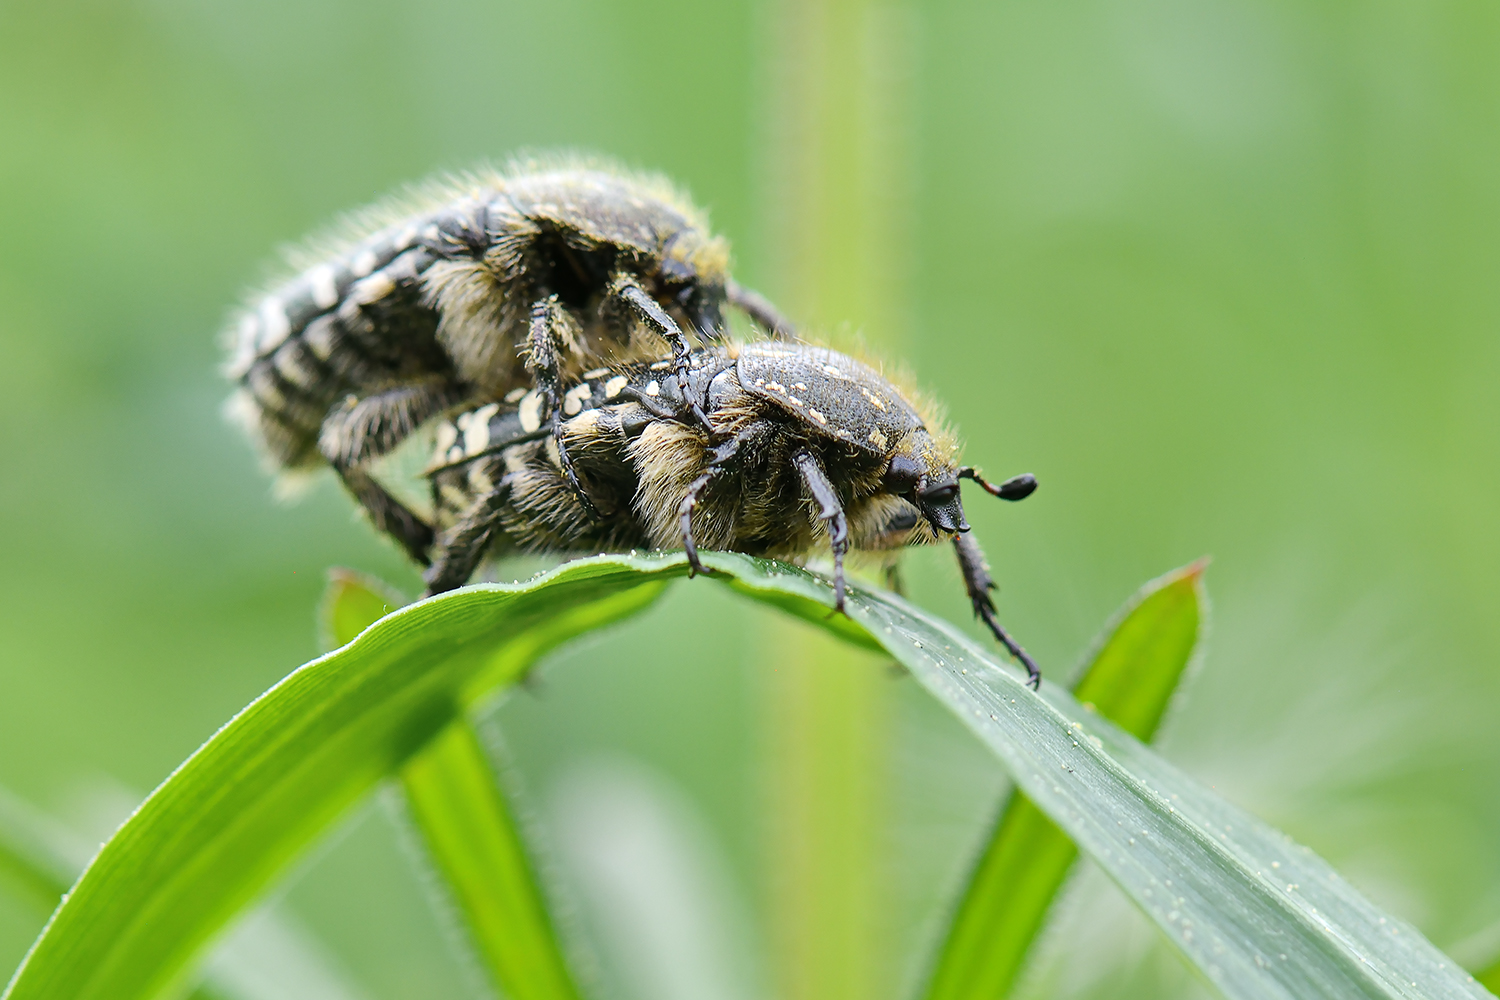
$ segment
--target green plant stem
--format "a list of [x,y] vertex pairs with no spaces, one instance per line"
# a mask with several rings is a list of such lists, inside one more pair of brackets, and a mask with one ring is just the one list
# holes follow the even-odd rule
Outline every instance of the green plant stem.
[[491,762],[468,720],[456,721],[403,768],[400,779],[409,814],[464,921],[472,943],[495,986],[510,1000],[577,1000],[579,995],[570,975],[529,858]]
[[[766,215],[772,221],[768,241],[775,249],[770,291],[807,334],[817,339],[853,327],[868,341],[891,347],[904,323],[907,203],[901,155],[910,145],[896,140],[906,121],[903,48],[911,34],[891,22],[903,6],[877,0],[780,0],[774,6],[767,55],[770,135]],[[767,684],[765,733],[770,775],[770,935],[780,994],[790,1000],[868,1000],[890,992],[890,959],[879,901],[885,894],[882,831],[886,825],[888,687],[879,662],[790,623],[775,623],[763,633],[762,660],[777,665]]]

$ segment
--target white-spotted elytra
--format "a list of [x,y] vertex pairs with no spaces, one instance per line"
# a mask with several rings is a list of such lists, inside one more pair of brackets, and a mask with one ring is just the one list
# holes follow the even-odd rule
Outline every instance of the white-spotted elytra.
[[[1025,474],[993,487],[972,468],[960,465],[955,438],[876,370],[830,349],[796,343],[767,342],[695,350],[682,373],[635,362],[581,380],[564,395],[571,405],[558,429],[589,502],[586,506],[568,480],[549,434],[525,412],[525,403],[488,410],[482,447],[470,447],[469,429],[481,413],[457,417],[439,435],[439,448],[428,471],[437,533],[426,578],[430,594],[465,584],[482,559],[519,551],[573,553],[683,547],[696,571],[700,546],[799,561],[826,543],[833,551],[835,604],[844,607],[844,555],[852,549],[893,557],[905,545],[952,541],[974,612],[1038,683],[1037,666],[996,620],[989,569],[964,517],[958,485],[966,478],[1006,500],[1020,500],[1035,490],[1035,478]],[[704,420],[684,415],[684,401],[698,401]]]

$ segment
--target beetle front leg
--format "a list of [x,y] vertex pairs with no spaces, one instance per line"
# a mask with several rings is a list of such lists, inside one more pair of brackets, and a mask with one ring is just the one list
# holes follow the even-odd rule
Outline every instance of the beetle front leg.
[[812,452],[804,448],[793,454],[792,461],[812,497],[820,505],[819,518],[827,523],[834,559],[835,612],[845,613],[845,588],[844,557],[848,547],[849,535],[847,519],[837,494],[820,462]]
[[1009,636],[997,620],[994,603],[990,595],[995,586],[982,551],[970,533],[959,533],[952,538],[967,591],[975,613],[1010,654],[1027,668],[1028,675],[1027,684],[1034,690],[1039,689],[1041,675],[1038,667],[1024,649]]

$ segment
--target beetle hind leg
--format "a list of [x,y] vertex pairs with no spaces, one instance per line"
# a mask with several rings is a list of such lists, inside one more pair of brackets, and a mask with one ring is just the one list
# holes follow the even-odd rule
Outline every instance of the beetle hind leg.
[[462,586],[473,575],[498,528],[498,518],[510,500],[511,476],[501,478],[490,491],[476,498],[473,503],[457,521],[437,536],[433,543],[433,557],[429,568],[423,575],[427,588],[423,596],[428,597]]
[[597,520],[600,514],[577,473],[564,440],[560,387],[561,380],[560,356],[565,318],[558,296],[554,295],[533,304],[528,337],[528,367],[547,412],[546,422],[556,449],[559,465],[570,487],[588,516]]

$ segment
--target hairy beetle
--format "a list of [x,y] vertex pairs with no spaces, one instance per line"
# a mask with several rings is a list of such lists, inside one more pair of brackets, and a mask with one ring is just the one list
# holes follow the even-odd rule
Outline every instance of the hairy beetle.
[[[380,528],[392,535],[419,561],[432,542],[429,528],[370,475],[366,466],[436,414],[502,397],[518,387],[536,386],[555,415],[560,385],[596,365],[672,353],[678,370],[685,371],[692,336],[705,343],[723,338],[723,306],[735,306],[777,336],[789,334],[789,325],[765,299],[730,279],[728,245],[709,230],[704,214],[664,180],[591,164],[527,164],[440,182],[400,202],[365,212],[349,221],[341,238],[316,243],[300,256],[298,276],[255,299],[230,335],[233,355],[227,373],[240,385],[230,405],[280,470],[330,464]],[[561,469],[587,509],[563,438],[557,436]],[[695,400],[683,399],[683,415],[707,422]]]
[[[965,518],[958,487],[967,478],[1004,500],[1022,500],[1037,484],[1028,474],[992,486],[973,468],[958,465],[955,439],[871,367],[832,350],[800,344],[768,342],[695,351],[681,377],[672,361],[628,365],[592,372],[561,395],[560,435],[598,515],[591,518],[568,483],[545,418],[546,401],[538,390],[461,414],[439,425],[436,456],[429,470],[437,535],[426,579],[431,594],[466,583],[483,556],[518,551],[579,552],[682,546],[697,571],[699,547],[799,560],[826,541],[833,551],[835,606],[844,607],[844,557],[849,550],[889,553],[901,546],[952,539],[974,612],[1038,683],[1039,670],[996,620],[990,572]],[[711,430],[682,415],[682,401],[699,399]]]

